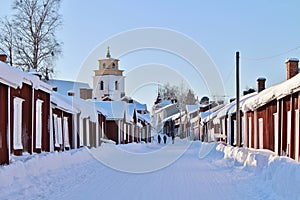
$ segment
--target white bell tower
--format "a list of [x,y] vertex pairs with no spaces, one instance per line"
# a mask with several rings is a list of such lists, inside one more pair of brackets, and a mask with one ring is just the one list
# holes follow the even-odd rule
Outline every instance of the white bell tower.
[[118,68],[119,60],[117,59],[111,58],[109,47],[108,47],[107,51],[106,58],[97,60],[99,65],[97,70],[94,70],[95,74],[93,77],[93,86],[95,97],[99,100],[118,100],[125,96],[125,78],[123,75],[123,71],[125,70],[119,70]]

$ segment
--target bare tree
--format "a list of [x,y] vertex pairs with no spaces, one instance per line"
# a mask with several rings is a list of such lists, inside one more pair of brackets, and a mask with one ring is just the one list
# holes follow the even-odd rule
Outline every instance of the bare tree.
[[0,30],[1,30],[0,38],[0,42],[1,46],[0,45],[0,50],[4,52],[8,55],[8,61],[11,66],[13,65],[13,59],[14,39],[13,25],[12,24],[8,19],[7,17],[6,17],[1,20],[0,21],[1,26]]
[[58,11],[60,7],[61,0],[15,0],[13,4],[13,9],[15,13],[13,20],[15,38],[14,42],[15,48],[15,58],[14,64],[24,70],[34,69],[42,73],[43,76],[47,78],[53,71],[53,62],[61,53],[61,43],[56,40],[56,32],[63,22]]
[[189,89],[182,83],[179,87],[175,85],[171,85],[168,83],[164,85],[160,92],[162,96],[163,99],[171,99],[169,100],[175,99],[184,106],[188,104],[192,105],[195,104],[196,104],[196,100],[194,92],[190,89]]

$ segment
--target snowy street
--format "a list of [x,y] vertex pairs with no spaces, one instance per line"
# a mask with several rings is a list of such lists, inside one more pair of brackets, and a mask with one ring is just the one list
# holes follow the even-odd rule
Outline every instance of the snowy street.
[[[202,144],[198,142],[193,142],[180,158],[173,163],[161,169],[146,173],[128,173],[115,170],[103,164],[93,157],[87,149],[73,150],[68,152],[36,155],[25,161],[16,161],[9,166],[4,166],[0,168],[0,189],[1,199],[209,199],[281,199],[272,189],[272,184],[265,179],[267,173],[261,172],[257,168],[253,169],[240,166],[229,159],[225,159],[220,150],[216,150],[216,145],[209,145],[213,147],[212,151],[201,148]],[[128,152],[147,153],[143,156],[151,156],[151,152],[159,152],[162,158],[169,157],[173,154],[175,149],[185,148],[185,144],[178,142],[174,145],[167,145],[171,147],[169,149],[162,144],[132,144],[115,146],[107,144],[97,149],[92,149],[91,152],[101,152],[101,148],[107,154],[113,149],[124,150]],[[298,195],[292,193],[290,197],[296,199]],[[123,158],[115,158],[122,162],[126,162]],[[201,149],[203,155],[198,156]],[[112,150],[110,155],[115,155]]]

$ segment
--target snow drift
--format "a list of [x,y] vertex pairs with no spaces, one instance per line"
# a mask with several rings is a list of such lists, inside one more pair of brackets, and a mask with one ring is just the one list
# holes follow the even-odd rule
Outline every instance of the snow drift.
[[[299,199],[300,177],[300,165],[295,161],[289,158],[285,157],[281,157],[277,156],[274,152],[267,150],[261,150],[245,148],[240,148],[229,146],[223,143],[212,143],[208,144],[202,143],[199,153],[199,158],[202,159],[206,158],[208,159],[212,159],[218,164],[224,164],[230,167],[237,167],[243,170],[246,170],[253,173],[262,179],[263,183],[267,185],[271,185],[273,190],[280,196],[285,199]],[[208,149],[210,151],[208,154]],[[203,156],[206,154],[208,156]]]

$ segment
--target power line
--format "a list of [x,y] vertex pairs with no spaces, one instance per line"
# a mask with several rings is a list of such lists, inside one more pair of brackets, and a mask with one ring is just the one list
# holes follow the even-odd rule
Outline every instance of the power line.
[[270,59],[278,57],[286,54],[296,50],[299,49],[300,49],[300,45],[298,46],[297,46],[293,48],[283,52],[270,56],[263,57],[257,58],[246,57],[242,57],[242,59],[247,60],[254,61],[258,61]]

